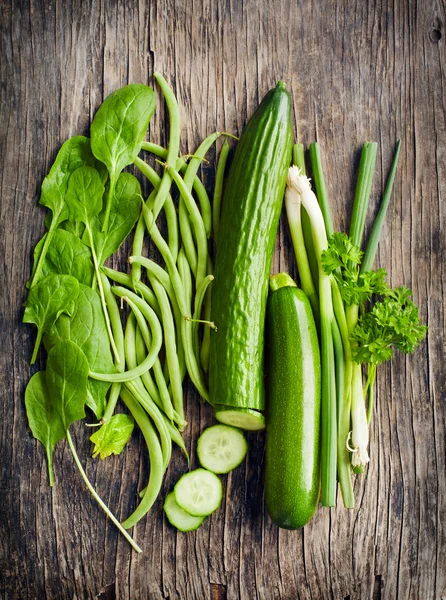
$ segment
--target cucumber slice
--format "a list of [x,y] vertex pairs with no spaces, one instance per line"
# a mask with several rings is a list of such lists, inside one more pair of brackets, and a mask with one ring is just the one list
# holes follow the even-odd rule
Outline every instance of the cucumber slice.
[[215,418],[222,423],[245,430],[254,431],[263,430],[265,427],[265,419],[262,413],[252,409],[231,407],[219,405],[215,406]]
[[197,447],[197,452],[200,463],[203,467],[214,473],[221,474],[227,473],[231,471],[241,464],[245,457],[248,449],[248,444],[242,432],[238,429],[225,425],[215,425],[204,430],[198,440]]
[[182,476],[175,486],[174,491],[176,501],[179,506],[193,516],[208,516],[218,508],[221,502],[222,496],[222,485],[220,479],[213,473],[204,469],[197,469]]
[[179,506],[176,501],[174,492],[171,492],[166,498],[163,508],[170,523],[179,530],[183,532],[193,531],[199,528],[206,517],[201,517],[193,516]]

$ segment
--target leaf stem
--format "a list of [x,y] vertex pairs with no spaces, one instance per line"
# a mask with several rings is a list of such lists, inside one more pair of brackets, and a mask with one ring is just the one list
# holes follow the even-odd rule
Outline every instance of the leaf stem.
[[68,430],[67,429],[66,435],[69,446],[76,464],[83,479],[89,491],[107,515],[127,540],[137,553],[141,553],[142,549],[137,544],[119,522],[99,496],[90,482],[83,468],[75,449],[72,439]]
[[92,254],[96,275],[97,282],[99,290],[100,297],[109,338],[115,359],[118,364],[120,363],[120,358],[113,335],[111,327],[109,314],[107,308],[101,275],[97,258],[96,252],[94,246],[94,242],[92,232],[89,224],[86,224],[86,228],[89,236],[90,246]]

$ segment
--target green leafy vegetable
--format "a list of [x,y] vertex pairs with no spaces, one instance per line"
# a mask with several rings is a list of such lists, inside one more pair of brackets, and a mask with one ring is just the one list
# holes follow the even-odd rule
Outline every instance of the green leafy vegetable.
[[35,438],[39,440],[45,448],[47,454],[49,481],[52,487],[54,482],[52,463],[52,457],[54,448],[58,441],[65,437],[65,431],[58,412],[54,410],[48,391],[45,372],[39,371],[33,375],[28,384],[25,393],[25,403],[29,426]]
[[137,179],[129,173],[122,173],[119,177],[116,186],[114,195],[111,201],[111,205],[108,228],[106,232],[102,232],[102,227],[105,216],[104,211],[95,218],[92,223],[92,229],[98,261],[100,265],[116,251],[125,240],[133,228],[140,214],[142,198],[140,185]]
[[79,283],[75,278],[69,275],[57,275],[53,274],[46,277],[31,290],[27,300],[26,305],[23,322],[28,323],[34,323],[38,329],[36,341],[33,353],[30,364],[34,364],[43,334],[51,329],[54,323],[62,313],[72,314],[79,289]]
[[342,298],[347,306],[363,304],[371,298],[373,294],[384,294],[389,290],[384,278],[387,276],[385,269],[372,270],[368,271],[360,271],[359,267],[363,253],[351,240],[346,234],[335,232],[329,240],[329,246],[322,254],[322,264],[325,272],[329,275],[333,275],[339,287]]
[[110,184],[102,229],[105,233],[108,228],[112,201],[118,176],[124,167],[132,163],[139,153],[151,117],[155,108],[155,99],[153,90],[146,85],[138,84],[130,84],[110,94],[102,104],[96,114],[91,125],[91,145],[94,156],[107,166],[110,176]]
[[355,362],[379,365],[393,356],[393,346],[405,353],[412,353],[425,336],[428,327],[421,323],[417,306],[410,300],[411,290],[403,286],[392,290],[388,290],[386,297],[375,303],[370,312],[366,312],[360,319],[352,335],[352,340],[359,345],[352,348],[352,355]]
[[72,423],[85,417],[85,412],[84,408],[87,395],[87,385],[89,369],[89,363],[81,349],[73,342],[69,340],[62,340],[53,346],[48,354],[46,380],[52,403],[59,415],[66,432]]
[[49,173],[42,183],[40,203],[51,210],[51,219],[48,225],[48,233],[38,260],[35,266],[30,287],[37,283],[41,275],[42,265],[56,229],[60,224],[69,218],[69,212],[65,200],[69,179],[72,173],[78,168],[85,165],[98,168],[101,180],[105,181],[106,171],[99,161],[93,156],[90,145],[90,140],[83,136],[75,136],[66,141],[62,146]]
[[[76,343],[84,353],[92,370],[102,373],[114,373],[114,365],[108,342],[107,329],[99,297],[96,291],[80,283],[74,310],[70,316],[61,315],[47,336],[45,343],[48,349],[61,340],[70,340]],[[110,386],[109,382],[105,382],[89,379],[88,384],[88,391],[87,404],[99,420],[102,418],[105,409],[107,392]]]
[[101,459],[104,459],[112,454],[116,455],[120,454],[130,438],[134,427],[134,421],[131,416],[124,414],[116,414],[98,430],[94,434],[90,436],[90,439],[95,445],[92,455],[94,459],[99,455]]
[[70,216],[73,220],[83,222],[85,226],[92,255],[105,320],[110,341],[114,354],[119,363],[119,356],[113,336],[105,300],[104,292],[99,270],[99,264],[95,247],[92,228],[93,224],[93,219],[98,215],[102,208],[102,198],[104,190],[98,171],[90,167],[81,167],[72,174],[69,180],[66,198],[67,203],[70,212]]
[[[47,254],[43,261],[41,273],[43,278],[50,274],[66,274],[71,275],[76,278],[79,282],[87,285],[91,285],[94,274],[94,266],[91,260],[91,253],[89,247],[85,244],[75,235],[66,230],[61,229],[57,229],[54,233],[52,241],[48,249]],[[35,248],[34,255],[34,261],[37,263],[48,233],[43,236]]]

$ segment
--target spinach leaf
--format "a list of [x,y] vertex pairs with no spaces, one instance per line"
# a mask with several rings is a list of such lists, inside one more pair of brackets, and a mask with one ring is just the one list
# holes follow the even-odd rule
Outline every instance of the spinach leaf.
[[134,162],[139,152],[151,117],[155,108],[155,97],[152,89],[142,84],[130,84],[110,94],[99,108],[92,122],[90,131],[91,137],[91,146],[94,156],[107,166],[110,176],[110,184],[102,229],[105,233],[108,228],[112,201],[118,176],[124,167]]
[[134,421],[132,417],[126,414],[115,414],[99,429],[89,438],[95,445],[92,455],[94,459],[99,455],[101,459],[104,459],[112,454],[118,455],[120,454],[130,438],[134,427]]
[[92,228],[96,251],[99,264],[102,265],[121,245],[125,240],[133,228],[139,216],[141,208],[141,190],[139,182],[134,176],[129,173],[121,173],[116,184],[115,193],[111,201],[111,205],[108,229],[106,232],[102,232],[102,226],[105,215],[103,210],[93,221]]
[[119,363],[119,356],[113,336],[109,317],[106,305],[105,297],[99,270],[99,265],[92,232],[93,219],[98,215],[102,208],[102,199],[104,187],[100,179],[99,173],[93,168],[85,166],[77,169],[70,177],[66,196],[66,201],[69,208],[71,218],[76,221],[80,221],[85,224],[87,238],[90,246],[104,315],[108,334],[114,355]]
[[65,431],[59,414],[55,411],[50,398],[47,386],[45,372],[39,371],[33,375],[28,384],[25,393],[25,403],[29,426],[35,438],[41,442],[45,448],[47,456],[49,480],[51,487],[54,483],[52,463],[53,450],[58,441],[65,437]]
[[75,306],[75,302],[79,289],[79,284],[76,278],[69,275],[59,275],[53,274],[46,277],[31,289],[30,293],[27,299],[23,322],[28,323],[34,323],[38,329],[37,337],[31,361],[31,364],[34,364],[43,334],[51,329],[54,323],[62,313],[72,314]]
[[69,217],[69,211],[65,201],[69,178],[76,169],[84,165],[98,168],[101,180],[105,182],[106,176],[106,171],[101,163],[96,159],[92,153],[89,139],[83,136],[74,136],[63,144],[49,173],[42,183],[40,203],[51,210],[51,220],[48,226],[48,235],[43,246],[41,254],[32,274],[31,287],[37,283],[41,275],[42,264],[56,228]]
[[[94,273],[94,266],[91,259],[91,253],[89,247],[73,234],[62,229],[57,229],[54,233],[52,242],[48,249],[47,254],[43,261],[41,274],[43,278],[52,273],[59,274],[69,274],[76,278],[79,282],[87,285],[91,285]],[[34,261],[37,262],[41,253],[45,239],[48,234],[45,234],[34,249]]]
[[87,394],[87,385],[89,369],[89,363],[81,349],[73,342],[69,340],[62,340],[53,346],[48,354],[46,377],[48,389],[54,409],[59,415],[66,433],[73,422],[86,417],[84,408]]
[[[80,284],[75,306],[71,316],[61,315],[46,337],[45,344],[48,349],[61,340],[70,340],[77,344],[84,353],[89,363],[91,370],[102,373],[111,373],[115,370],[108,342],[106,325],[98,293],[85,285]],[[88,379],[88,391],[87,404],[95,414],[98,419],[102,418],[106,404],[106,396],[110,383]]]

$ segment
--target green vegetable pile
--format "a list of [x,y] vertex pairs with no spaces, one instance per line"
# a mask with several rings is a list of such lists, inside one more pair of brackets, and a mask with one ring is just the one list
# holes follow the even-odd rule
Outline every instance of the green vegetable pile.
[[[390,288],[386,280],[387,274],[384,269],[373,270],[373,265],[385,217],[389,205],[399,154],[400,142],[397,148],[379,212],[375,218],[365,250],[361,250],[378,144],[368,142],[363,146],[349,234],[334,232],[322,169],[319,148],[315,142],[310,147],[310,156],[316,191],[315,196],[305,174],[303,145],[295,145],[293,155],[294,166],[290,167],[285,202],[302,288],[310,300],[320,337],[322,377],[321,418],[321,472],[322,504],[327,507],[336,505],[336,482],[339,481],[344,504],[347,508],[354,508],[354,499],[351,472],[360,473],[369,461],[368,448],[368,428],[373,412],[373,392],[377,366],[392,357],[394,347],[405,353],[411,353],[424,337],[427,329],[420,321],[418,309],[410,298],[412,294],[406,287]],[[366,382],[363,386],[362,365],[366,368]]]
[[[46,370],[34,373],[26,389],[25,401],[30,429],[46,449],[50,486],[54,483],[52,460],[55,444],[66,438],[83,479],[97,501],[138,552],[139,548],[126,531],[148,512],[159,494],[174,442],[187,454],[181,434],[186,425],[183,403],[183,381],[187,372],[203,399],[208,399],[206,372],[208,368],[210,333],[215,327],[210,320],[210,285],[213,279],[208,239],[219,221],[219,208],[228,144],[223,143],[214,199],[216,208],[212,216],[209,194],[196,174],[207,152],[222,135],[219,131],[206,138],[192,156],[179,156],[180,133],[179,110],[175,96],[161,74],[154,74],[166,101],[170,119],[168,149],[144,140],[156,103],[152,88],[134,83],[114,92],[100,106],[91,124],[90,137],[74,136],[64,143],[42,185],[40,203],[49,209],[45,223],[48,230],[36,246],[23,321],[37,326],[37,337],[30,364],[35,363],[42,340],[47,352]],[[86,416],[86,406],[94,413],[98,427],[91,436],[93,457],[119,454],[130,439],[135,421],[144,436],[150,460],[150,479],[135,510],[120,524],[94,491],[77,455],[70,434],[70,425]],[[131,270],[128,274],[111,269],[104,264],[119,249],[133,230]],[[153,189],[147,200],[142,199],[140,180],[122,169],[132,164],[150,183]],[[164,267],[142,256],[146,234],[164,259]],[[138,155],[143,151],[153,154],[161,168],[160,174]],[[172,183],[177,187],[180,196],[178,213],[171,194]],[[164,212],[167,234],[163,237],[156,218]],[[114,411],[120,398],[130,414]],[[143,282],[143,268],[148,277]]]
[[[40,203],[49,209],[45,222],[47,231],[34,250],[34,263],[23,320],[38,327],[31,365],[36,361],[42,341],[47,353],[46,368],[33,374],[26,389],[25,404],[31,431],[46,449],[50,485],[54,485],[53,452],[58,441],[66,439],[81,475],[93,496],[137,552],[142,551],[127,531],[149,512],[159,494],[175,442],[188,457],[181,433],[187,425],[183,402],[183,383],[187,373],[202,398],[212,403],[219,424],[204,431],[198,441],[198,457],[202,468],[184,474],[164,502],[167,519],[181,531],[193,531],[221,504],[222,485],[218,475],[230,472],[244,460],[248,447],[241,429],[259,430],[267,427],[265,488],[268,512],[279,526],[293,529],[304,526],[315,512],[321,491],[322,506],[335,506],[339,481],[345,507],[354,508],[352,472],[360,473],[369,461],[368,442],[377,366],[392,357],[394,348],[411,353],[427,333],[407,287],[390,288],[385,269],[372,269],[391,195],[400,147],[399,143],[383,198],[364,252],[361,248],[377,150],[375,142],[363,146],[349,234],[334,232],[317,143],[309,146],[316,196],[306,176],[303,145],[292,143],[292,101],[283,81],[269,91],[249,121],[239,141],[225,185],[224,180],[230,134],[218,132],[209,135],[192,155],[180,156],[180,113],[174,94],[160,73],[155,75],[169,112],[169,137],[167,149],[144,139],[155,108],[154,90],[136,83],[113,92],[100,106],[91,124],[90,137],[74,136],[64,143],[42,185]],[[143,434],[150,461],[150,478],[134,511],[121,524],[95,492],[80,462],[70,434],[72,424],[86,417],[86,406],[95,415],[92,456],[103,458],[122,452],[137,425]],[[285,273],[269,278],[283,195],[302,289]],[[206,154],[222,135],[224,139],[217,167],[212,205],[198,172]],[[129,272],[116,271],[105,264],[118,251],[133,232]],[[144,200],[139,179],[124,169],[130,165],[152,185],[150,195]],[[146,238],[154,245],[162,264],[143,256]],[[152,155],[151,165],[140,157],[141,151]],[[210,249],[216,246],[214,287],[213,262]],[[115,412],[120,399],[128,412]]]

